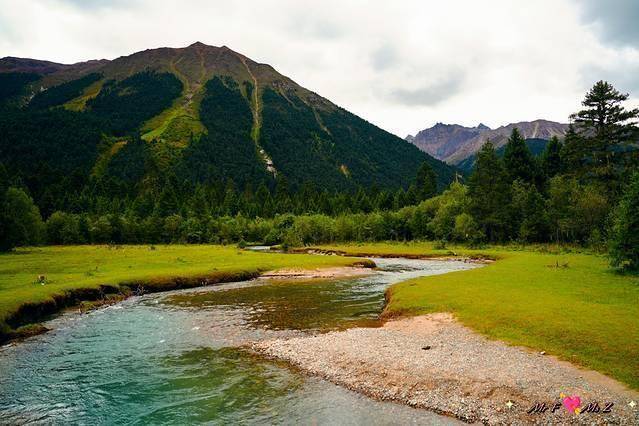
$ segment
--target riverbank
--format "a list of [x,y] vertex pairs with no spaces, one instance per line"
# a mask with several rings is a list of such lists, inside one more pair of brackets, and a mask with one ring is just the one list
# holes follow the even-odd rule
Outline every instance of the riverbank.
[[524,249],[505,247],[488,247],[476,250],[452,246],[445,249],[436,248],[432,242],[402,243],[357,244],[322,246],[317,249],[338,251],[346,255],[367,254],[376,255],[437,257],[450,256],[490,258],[497,261],[473,270],[457,272],[434,277],[424,277],[396,284],[387,291],[387,305],[382,315],[387,319],[441,312],[450,312],[464,325],[490,338],[548,353],[575,364],[600,372],[625,383],[635,389],[639,389],[639,277],[619,274],[610,269],[606,257],[546,246]]
[[370,257],[397,258],[421,260],[440,260],[444,261],[449,260],[485,264],[494,262],[500,256],[493,252],[486,252],[475,250],[469,250],[462,248],[461,250],[437,249],[429,243],[429,250],[416,250],[416,244],[387,244],[375,243],[373,244],[358,244],[331,246],[307,247],[290,249],[289,252],[294,253],[315,254],[333,256]]
[[[382,328],[353,328],[348,330],[316,335],[263,341],[252,346],[257,352],[272,358],[286,361],[308,373],[380,400],[389,400],[455,417],[465,421],[494,424],[540,423],[631,424],[639,420],[639,412],[628,406],[629,400],[639,400],[639,394],[598,373],[580,370],[569,364],[539,353],[487,339],[463,326],[449,314],[438,313],[386,322]],[[579,396],[584,408],[589,402],[598,401],[602,410],[607,402],[615,403],[610,413],[584,413],[579,416],[568,412],[562,405],[552,413],[552,408],[562,393]],[[544,402],[551,408],[543,413],[528,414],[528,410],[537,402]]]
[[357,266],[372,266],[370,262],[360,259],[331,256],[315,256],[243,251],[231,246],[189,245],[161,245],[157,246],[68,246],[19,249],[13,252],[0,255],[0,342],[39,333],[47,330],[35,323],[65,308],[89,301],[101,303],[120,300],[134,294],[194,287],[254,278],[267,271],[286,269],[302,270]]
[[373,273],[371,268],[374,267],[374,263],[370,264],[365,258],[360,263],[356,263],[351,266],[345,267],[329,267],[309,269],[293,268],[287,268],[266,272],[260,275],[261,278],[282,280],[299,279],[303,279],[307,280],[314,279],[333,279],[359,277]]

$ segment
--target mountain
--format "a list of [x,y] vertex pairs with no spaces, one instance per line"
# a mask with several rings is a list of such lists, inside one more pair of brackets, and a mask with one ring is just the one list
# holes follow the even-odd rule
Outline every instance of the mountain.
[[420,131],[416,136],[407,135],[406,140],[419,148],[423,151],[439,159],[444,159],[452,155],[457,151],[469,140],[479,135],[483,132],[490,129],[482,124],[476,127],[466,127],[456,124],[449,124],[437,123],[434,127]]
[[569,125],[545,120],[534,120],[536,121],[512,123],[495,129],[491,129],[482,124],[476,127],[466,127],[455,124],[450,125],[439,123],[432,127],[421,131],[415,137],[407,137],[406,140],[433,156],[450,164],[460,164],[474,155],[488,139],[498,148],[505,144],[513,129],[517,128],[525,139],[533,139],[548,140],[554,136],[563,137]]
[[394,189],[409,186],[422,162],[426,161],[432,165],[442,186],[452,180],[454,169],[424,153],[409,143],[373,125],[280,74],[270,65],[259,63],[226,47],[209,46],[198,42],[184,48],[162,48],[146,50],[112,60],[96,60],[67,65],[46,61],[8,57],[0,60],[0,106],[5,110],[0,115],[0,159],[9,173],[25,183],[36,198],[65,196],[65,190],[81,190],[86,186],[115,188],[128,196],[160,186],[168,180],[184,185],[231,183],[240,188],[265,182],[272,187],[275,181],[284,178],[291,189],[310,183],[327,190],[353,190],[360,186]]

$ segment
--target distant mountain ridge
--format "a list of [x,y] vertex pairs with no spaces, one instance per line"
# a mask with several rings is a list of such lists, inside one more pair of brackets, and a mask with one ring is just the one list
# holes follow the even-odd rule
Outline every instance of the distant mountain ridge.
[[407,135],[406,140],[412,143],[422,150],[439,159],[445,159],[457,152],[467,141],[491,129],[483,124],[473,127],[467,127],[456,124],[452,124],[436,123],[433,127],[421,131],[415,136]]
[[109,62],[108,60],[94,60],[72,64],[63,64],[49,61],[26,58],[10,57],[5,57],[0,60],[0,72],[8,73],[10,72],[33,73],[44,75],[51,74],[65,70],[75,70],[79,72],[86,71],[102,66]]
[[432,127],[421,131],[414,136],[409,135],[406,140],[431,155],[449,164],[458,165],[473,156],[488,139],[498,148],[504,145],[513,129],[517,128],[525,139],[531,139],[548,140],[554,136],[563,137],[568,129],[568,125],[547,120],[540,119],[534,121],[513,123],[493,129],[481,124],[476,127],[467,127],[456,124],[446,124],[438,123]]

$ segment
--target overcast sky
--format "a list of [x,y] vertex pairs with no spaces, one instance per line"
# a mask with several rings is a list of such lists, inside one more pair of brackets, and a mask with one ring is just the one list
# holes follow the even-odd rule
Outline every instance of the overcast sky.
[[201,0],[0,0],[0,56],[29,57],[67,63],[98,58],[111,59],[145,49],[164,46],[181,47],[197,41],[216,46],[225,45],[259,62],[268,63],[297,82],[387,130],[402,137],[439,122],[475,125],[481,122],[493,127],[511,122],[543,118],[566,122],[569,114],[577,109],[585,91],[598,79],[607,79],[621,90],[639,96],[639,0],[543,0],[531,1],[491,0],[414,1],[302,0],[254,0],[246,2]]

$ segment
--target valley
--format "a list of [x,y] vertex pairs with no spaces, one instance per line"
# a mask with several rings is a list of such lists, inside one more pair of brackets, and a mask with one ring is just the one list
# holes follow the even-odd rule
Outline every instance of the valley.
[[632,38],[639,11],[626,0],[604,9],[571,0],[494,5],[463,0],[459,4],[414,2],[370,5],[272,1],[267,4],[233,2],[95,1],[58,0],[5,5],[0,16],[0,255],[0,424],[305,424],[312,425],[587,424],[639,424],[639,109],[635,71],[639,58]]

